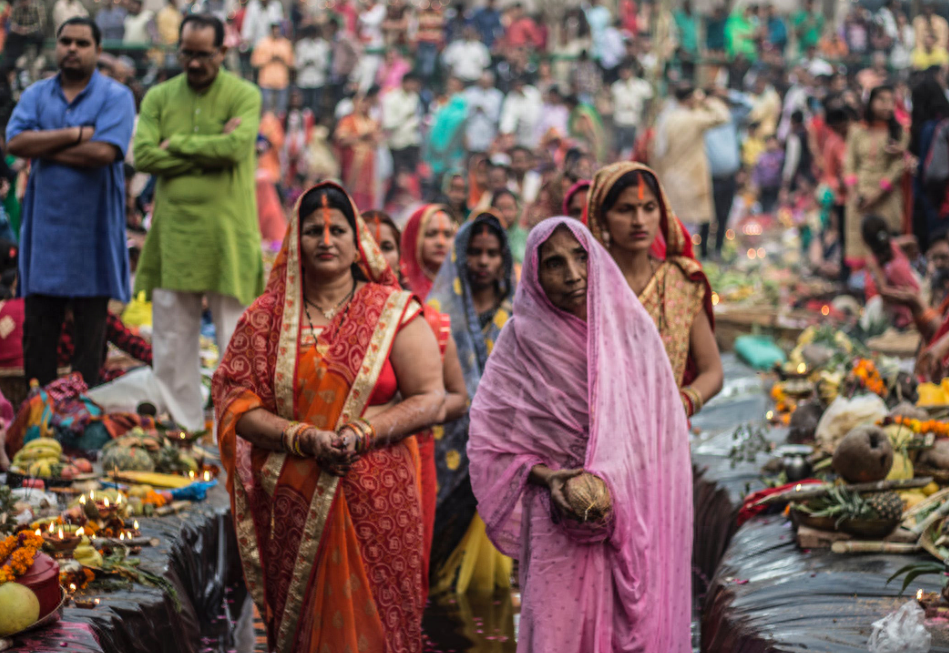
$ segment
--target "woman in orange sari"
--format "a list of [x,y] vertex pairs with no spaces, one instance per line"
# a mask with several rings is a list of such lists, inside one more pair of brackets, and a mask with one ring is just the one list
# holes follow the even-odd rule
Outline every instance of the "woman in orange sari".
[[690,417],[721,390],[724,376],[719,352],[714,336],[710,286],[701,266],[691,255],[691,243],[688,233],[677,219],[655,174],[651,169],[639,163],[621,162],[603,168],[596,173],[589,192],[587,210],[590,230],[615,260],[631,288],[655,322],[667,352],[686,412]]
[[369,116],[370,104],[365,96],[359,94],[354,100],[354,111],[342,119],[337,126],[335,135],[342,180],[360,211],[366,211],[377,207],[375,194],[376,176],[375,170],[376,149],[381,137],[381,131],[378,123]]
[[443,420],[444,390],[436,343],[416,301],[400,288],[349,197],[337,184],[322,183],[302,196],[264,294],[245,312],[212,382],[222,461],[226,469],[246,585],[266,624],[269,650],[285,653],[320,653],[324,651],[421,651],[423,529],[421,516],[418,448],[411,435]]

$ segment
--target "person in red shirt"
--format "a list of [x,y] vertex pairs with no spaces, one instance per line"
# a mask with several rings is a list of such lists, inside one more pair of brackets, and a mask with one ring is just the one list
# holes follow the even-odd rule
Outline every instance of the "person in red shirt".
[[834,105],[827,108],[825,117],[826,125],[824,132],[825,138],[821,152],[823,173],[821,181],[833,191],[835,196],[834,200],[835,228],[840,237],[841,265],[841,280],[846,281],[849,277],[850,270],[843,259],[845,231],[843,225],[844,214],[847,196],[847,188],[843,178],[844,160],[846,149],[846,137],[850,126],[851,118],[847,108],[843,106]]
[[527,15],[522,5],[519,2],[512,7],[510,15],[511,20],[507,30],[506,39],[506,45],[511,49],[530,47],[540,49],[542,45],[542,35],[537,28],[536,24],[531,17]]

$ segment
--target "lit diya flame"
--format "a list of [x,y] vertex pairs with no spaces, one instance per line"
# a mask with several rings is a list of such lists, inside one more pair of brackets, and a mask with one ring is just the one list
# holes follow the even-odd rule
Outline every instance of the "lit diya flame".
[[110,502],[107,496],[104,499],[104,505],[106,508],[110,507]]
[[80,496],[79,502],[81,505],[85,505],[86,503],[86,498],[85,494],[84,494]]
[[58,537],[60,540],[64,539],[64,535],[63,530],[61,527],[58,530]]
[[799,363],[797,367],[797,371],[800,375],[801,374],[805,373],[807,368],[805,363]]
[[51,522],[50,521],[48,532],[52,534],[54,531],[54,524]]
[[116,505],[120,504],[122,501],[122,495],[120,494],[118,494],[116,500]]
[[916,594],[916,599],[917,601],[921,601],[923,597],[923,590],[921,589],[919,589]]
[[80,537],[84,536],[85,534],[84,528],[82,527],[81,527],[76,531],[76,535]]
[[774,412],[772,411],[767,411],[766,415],[766,419],[770,421],[771,420],[774,418]]
[[77,586],[73,583],[70,583],[69,587],[70,591],[70,592],[74,592],[77,590]]
[[38,527],[35,532],[35,533],[37,536],[41,536],[41,531]]
[[195,474],[194,471],[189,471],[189,477],[190,479],[194,479],[195,478]]
[[209,471],[205,471],[203,475],[204,481],[206,481],[206,482],[210,480],[210,473]]
[[125,539],[125,533],[123,532],[120,533],[120,537],[119,539],[124,541]]
[[89,495],[90,499],[94,501],[95,499],[95,495],[94,491],[90,491]]
[[139,528],[139,522],[136,520],[134,520],[133,523],[133,528],[136,530],[140,529]]

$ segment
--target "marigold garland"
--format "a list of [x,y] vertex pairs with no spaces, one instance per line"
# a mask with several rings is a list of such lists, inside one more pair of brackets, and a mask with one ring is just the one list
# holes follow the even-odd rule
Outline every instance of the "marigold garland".
[[853,370],[853,374],[861,383],[866,388],[872,392],[884,398],[887,393],[886,386],[873,361],[866,359],[859,359]]
[[36,554],[43,544],[43,538],[32,532],[25,531],[17,535],[12,535],[5,538],[0,546],[0,560],[5,560],[9,558],[9,562],[0,568],[0,584],[12,581],[26,573],[32,567]]
[[938,437],[949,437],[949,423],[936,420],[920,420],[897,415],[892,418],[892,422],[910,429],[915,433],[920,434],[925,434],[932,433]]

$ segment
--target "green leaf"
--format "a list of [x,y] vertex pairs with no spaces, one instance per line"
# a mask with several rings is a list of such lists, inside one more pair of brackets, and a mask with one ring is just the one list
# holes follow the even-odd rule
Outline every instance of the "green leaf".
[[925,563],[916,563],[905,566],[896,572],[887,580],[887,584],[902,575],[906,574],[899,594],[902,595],[910,584],[918,577],[923,575],[942,574],[947,570],[944,564],[933,562],[927,562]]

